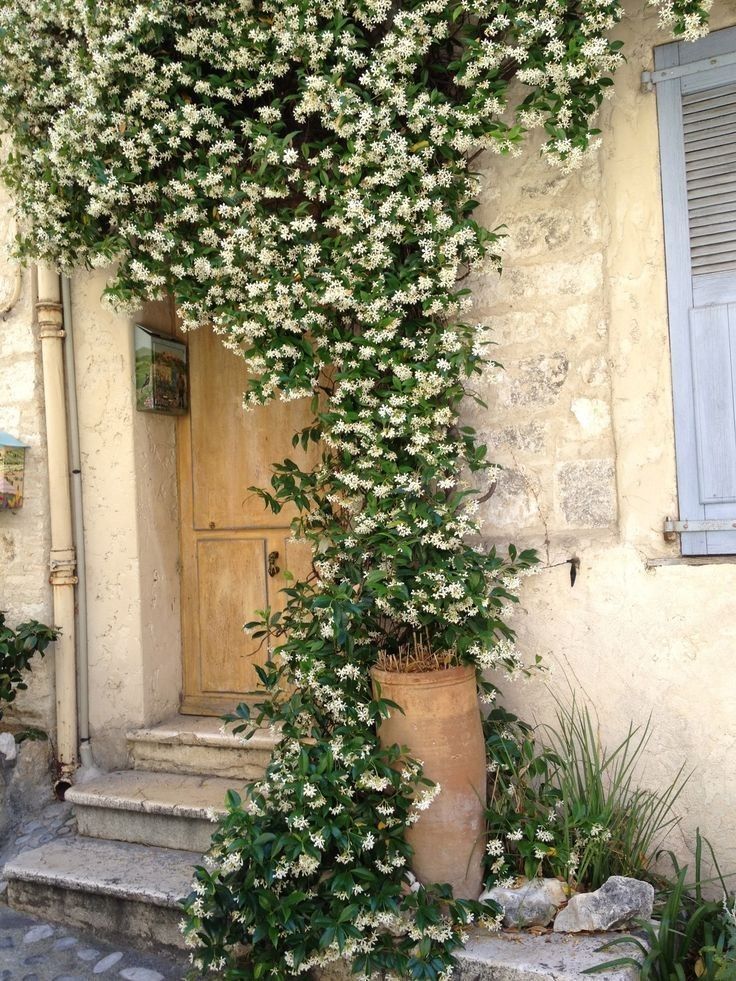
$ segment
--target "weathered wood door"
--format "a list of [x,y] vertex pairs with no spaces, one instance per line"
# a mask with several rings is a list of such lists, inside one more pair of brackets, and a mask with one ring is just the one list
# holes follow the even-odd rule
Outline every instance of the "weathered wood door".
[[212,331],[204,328],[185,335],[189,353],[190,411],[179,423],[178,444],[181,527],[183,683],[182,712],[193,714],[221,714],[256,693],[259,683],[255,665],[264,664],[269,653],[265,646],[242,630],[245,622],[255,619],[257,610],[280,608],[284,602],[278,591],[286,585],[285,569],[298,579],[307,572],[308,552],[305,546],[289,543],[289,524],[294,512],[284,510],[276,517],[248,487],[269,487],[273,464],[289,457],[303,461],[302,450],[292,448],[291,436],[309,420],[307,400],[288,403],[276,402],[246,413],[241,402],[248,378],[244,361],[226,349]]

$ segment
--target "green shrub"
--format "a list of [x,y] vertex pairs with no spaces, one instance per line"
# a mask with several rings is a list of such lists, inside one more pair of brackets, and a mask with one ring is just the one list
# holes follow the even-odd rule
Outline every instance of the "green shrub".
[[[697,830],[696,835],[694,883],[687,884],[688,866],[681,867],[670,852],[676,877],[658,893],[654,921],[638,921],[638,936],[629,935],[618,938],[601,947],[601,951],[611,950],[622,944],[632,944],[639,948],[641,958],[626,956],[607,961],[584,973],[597,973],[617,967],[633,966],[640,969],[642,981],[734,981],[736,977],[736,901],[727,894],[725,878],[721,873],[711,845]],[[709,850],[717,873],[715,879],[704,879],[703,874],[703,843]],[[707,899],[702,888],[716,880],[723,891],[723,900]]]
[[651,737],[650,721],[641,727],[630,724],[625,737],[610,752],[601,745],[590,711],[573,700],[570,709],[558,706],[556,725],[547,727],[539,741],[530,727],[502,710],[492,712],[485,724],[490,769],[488,814],[487,883],[508,883],[517,876],[551,875],[561,877],[578,886],[595,890],[613,874],[652,879],[654,855],[667,834],[679,822],[672,809],[688,778],[682,767],[665,789],[656,792],[637,786],[636,775]]
[[22,623],[13,629],[6,625],[5,614],[0,610],[0,719],[2,719],[5,707],[14,701],[18,691],[28,689],[23,674],[30,669],[30,662],[36,654],[43,656],[49,644],[57,638],[59,631],[32,620]]

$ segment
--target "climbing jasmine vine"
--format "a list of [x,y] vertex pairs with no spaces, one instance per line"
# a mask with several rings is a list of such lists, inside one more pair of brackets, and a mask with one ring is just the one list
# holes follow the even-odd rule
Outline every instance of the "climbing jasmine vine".
[[[243,407],[253,411],[272,400],[311,399],[311,421],[294,438],[294,458],[275,462],[271,486],[257,491],[274,514],[289,509],[294,537],[312,545],[312,573],[286,590],[286,608],[248,625],[276,650],[260,674],[266,694],[254,713],[242,705],[235,716],[247,731],[253,723],[278,725],[283,738],[270,766],[243,802],[234,792],[205,866],[198,870],[184,928],[197,968],[215,968],[225,977],[288,978],[346,956],[363,976],[448,978],[454,951],[474,917],[497,926],[498,909],[452,899],[446,889],[419,888],[407,872],[412,854],[402,834],[439,791],[423,779],[421,765],[377,744],[376,724],[389,708],[370,687],[369,670],[379,650],[393,653],[415,636],[477,668],[480,691],[490,701],[496,690],[481,672],[522,667],[504,612],[536,559],[532,552],[499,554],[483,545],[475,483],[495,476],[474,431],[461,423],[462,399],[474,399],[471,378],[491,366],[478,324],[464,322],[471,296],[462,283],[471,270],[499,268],[499,235],[474,219],[478,183],[471,164],[479,153],[516,154],[529,129],[546,130],[545,157],[565,169],[577,167],[595,144],[594,119],[624,54],[610,33],[622,16],[619,0],[158,0],[7,0],[0,11],[0,120],[8,136],[0,174],[15,196],[19,256],[71,269],[114,265],[106,295],[122,310],[172,294],[184,330],[212,329],[251,372]],[[661,18],[680,37],[695,38],[707,29],[707,0],[657,0]]]

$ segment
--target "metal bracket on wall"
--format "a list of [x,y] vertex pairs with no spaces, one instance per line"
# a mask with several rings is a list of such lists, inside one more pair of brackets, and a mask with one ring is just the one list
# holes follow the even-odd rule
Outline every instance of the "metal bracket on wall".
[[671,519],[666,517],[663,524],[663,532],[665,540],[670,541],[676,540],[676,535],[686,532],[705,532],[736,531],[736,521],[729,519],[688,520],[684,521]]

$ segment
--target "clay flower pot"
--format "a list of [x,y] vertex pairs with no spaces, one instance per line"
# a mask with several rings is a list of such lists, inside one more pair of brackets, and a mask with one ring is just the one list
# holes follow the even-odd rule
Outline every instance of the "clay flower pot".
[[413,673],[392,672],[372,668],[373,681],[379,685],[381,697],[401,705],[404,715],[396,710],[379,727],[380,744],[407,746],[410,755],[423,763],[425,775],[441,787],[439,794],[406,835],[414,851],[412,870],[421,884],[450,883],[456,897],[476,900],[481,892],[485,825],[486,773],[485,747],[476,687],[475,669],[469,665],[445,669]]

